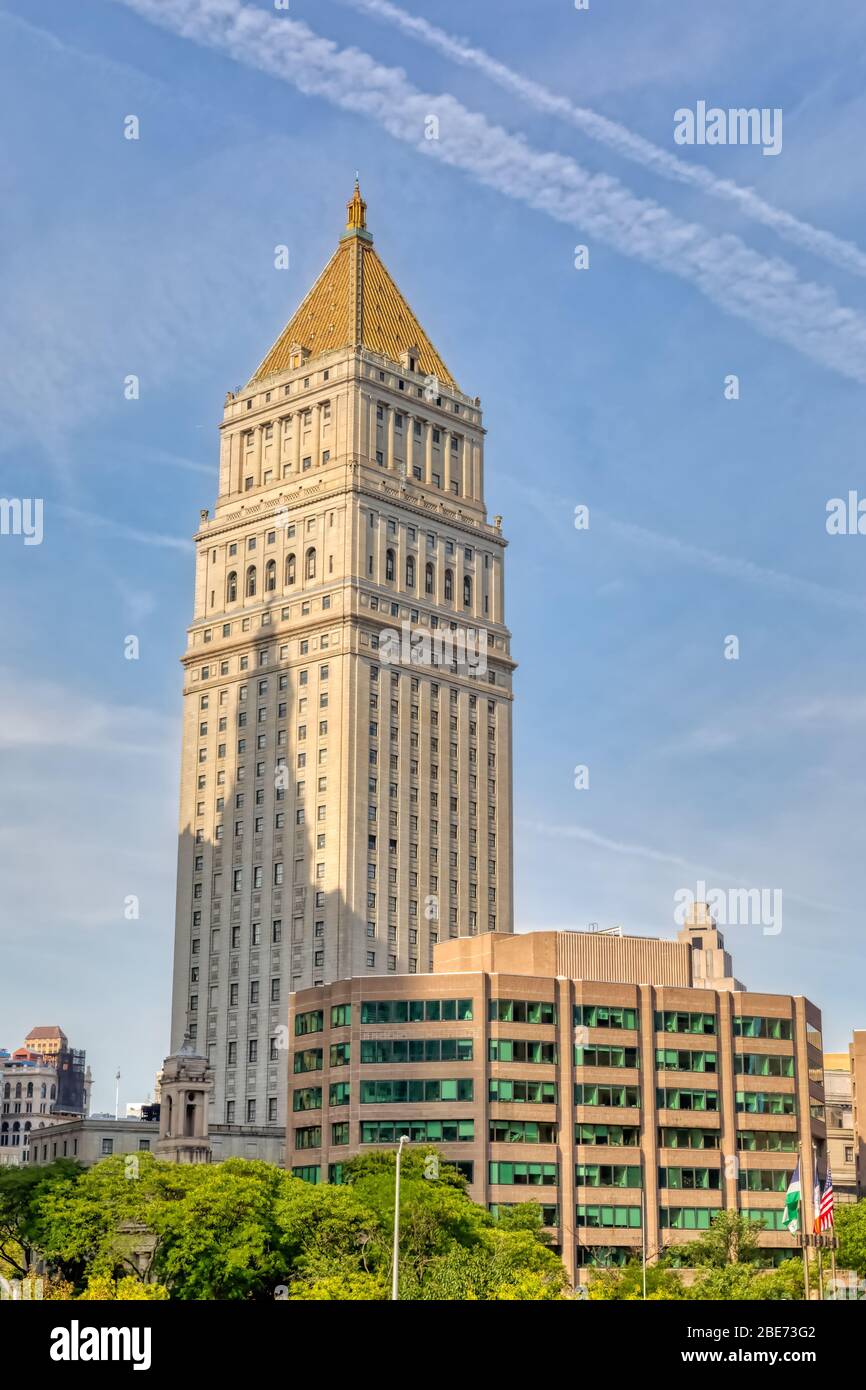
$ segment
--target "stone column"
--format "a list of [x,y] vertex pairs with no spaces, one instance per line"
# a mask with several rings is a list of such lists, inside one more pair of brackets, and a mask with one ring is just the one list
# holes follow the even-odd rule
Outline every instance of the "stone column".
[[451,453],[450,449],[451,431],[446,428],[440,430],[441,448],[441,477],[443,490],[446,494],[450,494],[451,471]]
[[283,420],[280,415],[273,423],[273,442],[272,461],[275,478],[279,478],[281,471],[282,443],[282,436]]
[[412,471],[414,462],[414,417],[408,414],[404,415],[405,425],[405,452],[406,456],[405,465],[406,477],[411,480],[413,475]]
[[292,417],[293,424],[292,473],[296,475],[300,472],[301,444],[302,426],[302,411],[296,407]]
[[262,469],[263,439],[264,429],[263,424],[257,424],[254,430],[254,440],[252,466],[253,486],[255,488],[261,485]]
[[321,403],[316,403],[313,407],[313,427],[312,434],[311,455],[314,467],[318,467],[320,460],[321,416]]
[[451,436],[457,441],[457,453],[451,451],[449,455],[452,467],[452,480],[457,480],[458,490],[457,495],[463,497],[469,492],[465,475],[465,437],[458,435]]
[[423,421],[424,439],[424,480],[426,484],[432,485],[432,425],[427,421]]
[[395,435],[395,412],[392,406],[386,405],[387,417],[386,467],[392,472],[395,467],[395,453],[394,449]]
[[237,430],[230,435],[230,477],[229,490],[233,493],[242,492],[243,431]]

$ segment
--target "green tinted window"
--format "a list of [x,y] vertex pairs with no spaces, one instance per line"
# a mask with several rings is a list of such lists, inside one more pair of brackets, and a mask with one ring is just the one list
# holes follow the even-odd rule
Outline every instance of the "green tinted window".
[[323,1049],[308,1049],[294,1053],[294,1070],[295,1074],[316,1070],[323,1070]]
[[641,1207],[636,1205],[578,1205],[576,1209],[577,1227],[594,1228],[641,1228]]
[[594,1004],[574,1005],[573,1020],[575,1026],[636,1030],[638,1026],[638,1010],[624,1007]]
[[389,1079],[361,1081],[361,1104],[432,1103],[454,1101],[473,1101],[473,1083],[471,1078],[460,1079],[410,1080]]
[[296,1015],[295,1022],[295,1034],[298,1036],[322,1031],[324,1026],[324,1015],[322,1010],[316,1010]]
[[491,1120],[489,1124],[489,1139],[491,1143],[555,1143],[557,1138],[557,1125],[548,1122],[513,1120]]
[[535,1163],[494,1161],[489,1163],[489,1180],[490,1184],[506,1185],[556,1186],[558,1182],[558,1165],[549,1163]]
[[640,1165],[577,1164],[575,1170],[575,1181],[578,1186],[640,1188],[642,1186]]
[[293,1090],[293,1111],[321,1110],[322,1106],[322,1087],[306,1087]]
[[449,1143],[474,1141],[474,1120],[421,1120],[404,1122],[394,1121],[361,1121],[361,1144],[395,1144],[404,1136],[413,1143]]

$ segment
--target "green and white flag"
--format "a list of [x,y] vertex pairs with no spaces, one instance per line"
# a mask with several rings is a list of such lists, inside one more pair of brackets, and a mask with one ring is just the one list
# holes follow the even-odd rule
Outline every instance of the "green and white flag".
[[797,1234],[801,1228],[801,1198],[800,1165],[799,1159],[791,1178],[786,1194],[785,1217],[785,1224],[790,1234]]

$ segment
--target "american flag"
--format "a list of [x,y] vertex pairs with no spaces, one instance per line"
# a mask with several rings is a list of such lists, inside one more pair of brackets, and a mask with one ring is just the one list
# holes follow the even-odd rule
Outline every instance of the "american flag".
[[834,1228],[834,1198],[831,1174],[829,1166],[828,1167],[814,1223],[815,1232],[819,1233]]

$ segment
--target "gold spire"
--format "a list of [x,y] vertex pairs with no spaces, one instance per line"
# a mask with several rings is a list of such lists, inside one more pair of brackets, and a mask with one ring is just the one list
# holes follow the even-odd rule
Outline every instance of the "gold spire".
[[418,372],[435,377],[448,387],[457,384],[376,252],[370,232],[366,228],[366,208],[356,176],[353,198],[347,203],[347,228],[342,234],[336,251],[250,380],[254,382],[290,368],[293,348],[302,345],[309,359],[341,347],[365,347],[397,363],[410,349]]
[[355,231],[366,229],[366,211],[367,205],[361,196],[358,178],[356,174],[353,195],[347,204],[347,230]]

